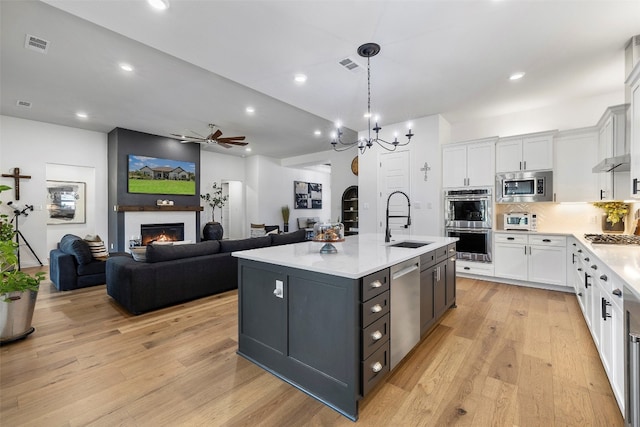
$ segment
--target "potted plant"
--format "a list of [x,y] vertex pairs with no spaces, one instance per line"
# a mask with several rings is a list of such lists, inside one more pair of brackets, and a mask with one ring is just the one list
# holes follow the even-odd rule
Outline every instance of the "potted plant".
[[290,210],[288,205],[284,205],[283,207],[282,205],[281,211],[283,219],[283,232],[288,232],[289,220],[290,214]]
[[[17,255],[18,245],[14,240],[15,231],[6,214],[0,214],[0,344],[20,339],[25,337],[34,331],[31,323],[40,282],[44,279],[44,272],[39,272],[32,276],[18,269],[18,259]],[[0,193],[11,188],[5,185],[0,185]]]
[[611,201],[607,202],[595,202],[593,205],[604,210],[605,214],[603,215],[602,230],[609,233],[623,233],[625,229],[625,219],[629,211],[629,204],[619,201]]
[[217,181],[212,184],[212,191],[209,193],[201,194],[200,197],[211,210],[211,221],[206,223],[203,229],[203,240],[220,240],[223,236],[223,229],[221,224],[215,221],[215,208],[219,208],[222,209],[228,199],[228,195],[223,195],[222,186],[218,187]]

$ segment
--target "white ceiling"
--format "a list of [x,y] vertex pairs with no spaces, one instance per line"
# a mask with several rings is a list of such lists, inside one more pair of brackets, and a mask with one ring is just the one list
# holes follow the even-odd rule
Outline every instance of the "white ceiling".
[[[436,1],[290,0],[226,1],[170,0],[170,8],[162,13],[151,9],[144,0],[49,0],[45,2],[1,0],[1,114],[106,132],[118,127],[167,136],[171,133],[207,133],[210,121],[220,126],[225,136],[246,135],[254,154],[284,157],[326,150],[333,121],[339,120],[355,131],[366,129],[366,71],[351,73],[337,64],[348,56],[366,68],[366,60],[355,53],[358,46],[369,41],[381,44],[381,53],[371,59],[372,81],[372,110],[380,115],[382,125],[440,113],[452,124],[520,111],[622,90],[624,75],[624,46],[631,36],[640,33],[640,1],[532,1]],[[46,56],[23,48],[27,32],[52,42]],[[309,76],[304,86],[293,83],[293,75],[301,72]],[[525,78],[514,83],[507,79],[513,71],[526,71]],[[120,61],[131,63],[136,71],[128,74],[117,68]],[[242,148],[213,148],[217,152],[244,155]],[[16,106],[17,99],[33,102],[31,110]],[[81,121],[73,115],[79,110],[87,111],[89,118]],[[257,111],[251,116],[244,111],[249,104]],[[315,128],[324,132],[320,138],[313,135]]]

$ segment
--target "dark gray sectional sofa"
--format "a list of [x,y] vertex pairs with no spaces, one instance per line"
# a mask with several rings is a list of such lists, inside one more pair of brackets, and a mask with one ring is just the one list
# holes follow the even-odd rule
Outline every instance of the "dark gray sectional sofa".
[[292,233],[237,240],[206,241],[194,244],[169,246],[165,245],[148,245],[146,249],[146,262],[140,262],[128,257],[116,257],[107,259],[106,274],[107,293],[122,306],[134,315],[234,289],[238,286],[238,275],[237,258],[231,256],[230,252],[305,241],[304,229]]

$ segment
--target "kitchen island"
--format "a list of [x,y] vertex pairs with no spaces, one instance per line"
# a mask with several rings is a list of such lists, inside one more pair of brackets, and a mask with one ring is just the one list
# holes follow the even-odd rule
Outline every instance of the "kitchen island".
[[308,242],[236,252],[231,255],[239,257],[239,325],[238,354],[244,357],[353,420],[358,419],[358,402],[430,331],[447,309],[455,306],[455,238],[428,236],[405,236],[389,243],[384,243],[384,235],[360,235],[347,237],[344,242],[334,244],[339,252],[335,254],[319,254],[322,243]]

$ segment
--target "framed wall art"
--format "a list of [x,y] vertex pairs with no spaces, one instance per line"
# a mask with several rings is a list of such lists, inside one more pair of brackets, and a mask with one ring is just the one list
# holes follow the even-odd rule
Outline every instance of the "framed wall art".
[[322,184],[318,183],[313,183],[298,181],[294,181],[294,191],[295,209],[322,209]]
[[86,218],[85,214],[86,206],[86,183],[82,182],[56,181],[47,180],[47,209],[48,213],[47,224],[52,225],[86,223]]

